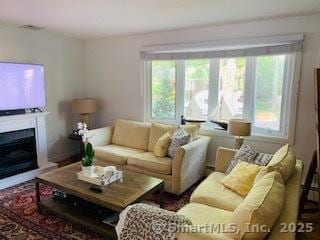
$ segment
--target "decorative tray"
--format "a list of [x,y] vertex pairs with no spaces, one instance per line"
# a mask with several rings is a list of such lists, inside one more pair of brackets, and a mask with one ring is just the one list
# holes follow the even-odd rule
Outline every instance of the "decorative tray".
[[78,179],[98,186],[106,186],[114,182],[119,180],[122,181],[123,175],[122,171],[116,170],[115,170],[111,176],[106,176],[105,174],[104,167],[96,166],[95,165],[94,174],[91,176],[85,175],[82,171],[77,173],[77,175]]

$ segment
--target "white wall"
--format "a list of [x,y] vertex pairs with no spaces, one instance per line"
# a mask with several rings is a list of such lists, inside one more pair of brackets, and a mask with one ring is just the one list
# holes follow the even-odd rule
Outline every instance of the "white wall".
[[69,101],[76,97],[81,97],[85,94],[84,79],[84,44],[82,41],[60,36],[22,29],[5,27],[0,27],[0,61],[26,62],[31,63],[40,63],[45,65],[46,83],[47,109],[51,113],[47,119],[47,136],[49,159],[55,161],[67,157],[70,153],[74,153],[79,148],[77,144],[68,140],[67,136],[72,130],[73,116],[70,110]]
[[[104,126],[112,123],[118,118],[125,118],[139,120],[144,120],[144,109],[141,60],[139,58],[139,51],[142,46],[149,45],[217,40],[255,37],[301,33],[305,34],[301,74],[301,83],[298,104],[295,145],[296,155],[307,162],[311,159],[312,152],[315,148],[315,141],[313,85],[313,69],[319,61],[320,37],[320,15],[309,16],[251,22],[220,26],[216,26],[201,28],[193,28],[176,31],[172,31],[140,35],[127,36],[86,41],[86,74],[88,94],[101,100],[101,109],[94,122],[95,126]],[[232,137],[213,137],[210,148],[209,157],[212,161],[214,157],[216,147],[220,145],[227,146],[232,146]],[[273,153],[281,144],[259,142],[251,142],[258,150]]]

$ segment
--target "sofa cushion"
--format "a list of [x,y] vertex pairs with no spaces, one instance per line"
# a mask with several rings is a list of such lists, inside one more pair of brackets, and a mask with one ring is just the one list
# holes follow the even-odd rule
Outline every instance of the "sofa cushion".
[[135,149],[117,145],[108,145],[106,146],[102,146],[94,148],[95,152],[95,157],[100,160],[105,161],[111,162],[115,164],[122,165],[126,165],[128,156],[144,152],[143,150]]
[[146,123],[126,120],[118,119],[115,126],[114,132],[112,138],[112,144],[114,144],[132,148],[139,149],[147,151],[148,147],[149,138],[150,130],[150,124]]
[[152,153],[154,152],[146,152],[137,154],[134,155],[129,157],[126,164],[131,165],[140,168],[144,170],[151,171],[157,173],[169,175],[172,173],[172,159],[170,158],[163,158],[157,157]]
[[159,138],[155,145],[154,150],[154,155],[158,157],[166,157],[168,148],[171,142],[171,139],[168,131],[167,133],[163,135],[163,136]]
[[[151,125],[149,138],[148,151],[150,152],[154,151],[154,147],[158,139],[166,133],[169,132],[170,136],[172,137],[177,129],[178,125],[170,124],[169,124],[152,123]],[[182,128],[189,134],[191,134],[193,140],[198,138],[199,132],[199,126],[194,124],[189,124],[191,125],[181,125]]]
[[185,125],[179,125],[189,134],[191,134],[193,140],[197,139],[199,134],[200,126],[201,125],[192,124],[189,124]]
[[172,136],[175,131],[177,127],[174,125],[169,125],[156,123],[152,123],[151,125],[149,138],[148,151],[153,153],[155,145],[159,138],[165,134],[165,133],[170,132],[168,133]]
[[286,145],[279,149],[273,156],[271,160],[267,166],[270,167],[269,169],[275,170],[279,171],[283,178],[284,182],[288,182],[287,181],[290,177],[294,171],[296,164],[296,157],[289,144],[286,144]]
[[303,164],[301,160],[297,160],[295,169],[292,175],[287,182],[285,186],[286,190],[284,204],[281,213],[268,236],[267,239],[271,240],[278,239],[296,239],[295,237],[296,231],[283,232],[283,223],[297,223],[298,219],[298,214],[300,195],[300,188],[303,169]]
[[[273,226],[280,214],[281,213],[285,197],[285,192],[286,190],[281,175],[278,171],[274,171],[262,177],[253,187],[245,199],[234,211],[231,218],[230,223],[235,225],[238,231],[233,231],[229,233],[226,233],[226,236],[236,239],[264,239]],[[262,231],[256,231],[256,226],[263,227]]]
[[197,226],[207,225],[214,224],[225,224],[229,223],[233,212],[225,210],[212,207],[197,203],[189,203],[180,209],[177,213],[181,215],[186,216],[192,223],[192,225]]
[[207,177],[195,190],[191,195],[190,202],[203,204],[214,207],[219,208],[230,211],[234,211],[235,208],[242,202],[244,198],[242,196],[227,188],[222,184],[220,182],[221,179],[226,176],[224,173],[218,172],[214,172]]
[[235,167],[236,168],[233,168],[231,172],[222,179],[220,181],[224,186],[230,189],[243,196],[246,196],[252,187],[254,183],[255,179],[261,168],[261,166],[260,166],[243,161],[239,161]]

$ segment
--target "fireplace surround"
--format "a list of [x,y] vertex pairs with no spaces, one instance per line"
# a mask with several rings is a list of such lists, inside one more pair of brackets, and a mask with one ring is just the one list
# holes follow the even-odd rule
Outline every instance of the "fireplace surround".
[[47,151],[46,119],[48,112],[44,112],[42,113],[32,113],[10,116],[4,116],[0,117],[0,189],[2,189],[32,179],[40,173],[56,168],[56,163],[48,162]]

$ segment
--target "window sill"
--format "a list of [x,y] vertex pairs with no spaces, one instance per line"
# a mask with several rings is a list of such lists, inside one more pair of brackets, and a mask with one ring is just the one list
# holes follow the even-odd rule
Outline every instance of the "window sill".
[[[291,141],[290,140],[286,138],[282,138],[267,136],[255,135],[253,135],[249,137],[245,137],[245,140],[257,142],[268,143],[278,144],[282,144],[291,143]],[[233,139],[235,137],[227,133],[227,131],[223,130],[213,129],[213,128],[201,126],[200,131],[199,133],[202,135],[211,136],[215,136],[220,137]]]

